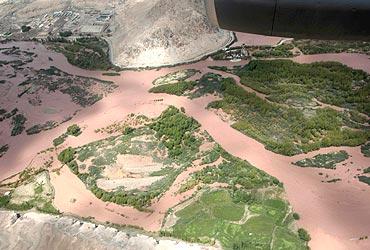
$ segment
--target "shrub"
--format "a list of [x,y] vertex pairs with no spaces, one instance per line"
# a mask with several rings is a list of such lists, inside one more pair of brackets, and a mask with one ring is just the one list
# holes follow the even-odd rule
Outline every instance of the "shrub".
[[364,169],[363,173],[365,174],[369,174],[370,172],[370,167],[369,167],[365,169]]
[[370,43],[361,41],[336,41],[314,40],[309,40],[303,39],[301,40],[295,40],[294,43],[304,54],[311,54],[334,53],[338,53],[347,52],[354,53],[352,52],[361,53],[365,53],[369,54],[370,50]]
[[7,144],[5,145],[0,146],[0,159],[4,154],[5,156],[5,154],[8,150],[9,149],[9,145]]
[[10,200],[10,196],[8,195],[6,196],[0,196],[0,207],[6,207],[8,204]]
[[31,30],[31,27],[30,26],[22,25],[21,28],[22,33],[23,33],[27,32]]
[[317,156],[310,158],[304,159],[295,163],[294,164],[301,167],[314,167],[318,168],[335,169],[337,164],[344,161],[348,159],[349,157],[348,153],[346,151],[342,150],[342,151],[332,153],[315,155]]
[[52,214],[56,214],[56,215],[60,214],[59,210],[58,210],[54,207],[50,201],[43,203],[43,206],[39,207],[37,207],[37,210],[44,213]]
[[80,135],[82,132],[81,133],[81,129],[78,125],[74,124],[72,125],[67,128],[67,134],[69,135],[76,136],[76,137]]
[[361,146],[361,151],[365,157],[370,157],[370,142],[366,144]]
[[58,123],[53,121],[48,121],[44,124],[39,124],[35,125],[30,128],[26,130],[27,135],[31,135],[40,133],[40,132],[52,129],[58,126]]
[[54,147],[56,147],[64,143],[65,140],[67,136],[64,134],[54,139],[53,142]]
[[79,173],[79,168],[77,162],[74,160],[72,161],[67,164],[68,166],[74,174],[78,175]]
[[368,185],[370,185],[370,177],[366,176],[359,176],[358,178],[360,179],[358,180]]
[[68,37],[72,35],[72,32],[70,31],[62,31],[64,32],[59,32],[59,35],[62,37]]
[[21,134],[25,128],[24,124],[25,124],[27,120],[25,116],[21,114],[17,114],[12,118],[12,122],[13,128],[11,132],[11,136],[15,136]]
[[300,239],[307,242],[311,240],[311,238],[309,234],[305,229],[301,228],[299,229],[298,230],[298,235]]
[[74,158],[75,156],[75,151],[72,147],[68,147],[68,148],[62,151],[58,156],[58,160],[63,163],[66,164],[70,163]]
[[195,137],[192,134],[200,125],[193,119],[186,116],[182,113],[175,107],[171,106],[161,114],[161,115],[154,123],[150,124],[150,128],[156,131],[156,137],[162,140],[165,146],[168,148],[170,157],[177,157],[184,153],[185,149],[195,149],[199,148],[199,143]]
[[123,134],[126,135],[132,134],[135,130],[135,128],[130,127],[126,127],[124,130]]
[[88,38],[79,38],[72,42],[70,42],[63,37],[59,37],[61,38],[48,40],[51,42],[57,44],[51,44],[53,49],[64,54],[66,57],[69,63],[84,69],[95,70],[107,70],[119,68],[110,63],[109,52],[109,47],[108,43],[104,40],[99,38],[94,37]]
[[120,73],[116,72],[105,72],[101,75],[108,76],[120,76]]
[[293,216],[294,220],[299,220],[300,219],[300,215],[297,213],[293,213]]

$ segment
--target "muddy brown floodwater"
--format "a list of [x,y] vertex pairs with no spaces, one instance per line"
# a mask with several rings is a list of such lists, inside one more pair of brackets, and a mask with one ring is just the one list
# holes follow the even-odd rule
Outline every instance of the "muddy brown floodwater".
[[[208,96],[194,100],[163,94],[152,94],[147,91],[152,87],[152,81],[158,77],[182,69],[199,69],[202,73],[215,71],[209,70],[207,66],[231,66],[245,64],[245,60],[237,63],[207,60],[178,67],[144,71],[125,71],[119,76],[103,76],[101,72],[86,71],[70,65],[62,55],[47,50],[42,45],[29,42],[21,42],[14,44],[1,44],[0,48],[15,45],[39,54],[37,58],[27,66],[37,69],[53,66],[71,74],[113,81],[119,86],[115,91],[94,105],[82,110],[71,120],[54,129],[36,135],[28,136],[24,133],[16,137],[2,136],[0,142],[9,144],[9,150],[0,161],[0,181],[25,169],[38,152],[51,146],[52,140],[64,132],[69,125],[76,123],[85,128],[82,134],[77,138],[68,138],[65,145],[76,147],[103,138],[103,135],[93,132],[97,129],[120,120],[130,113],[138,113],[151,117],[157,116],[169,105],[184,107],[188,115],[194,117],[211,136],[228,152],[247,161],[283,182],[290,203],[301,216],[298,224],[310,232],[312,239],[310,246],[314,249],[370,249],[370,240],[358,240],[363,236],[370,236],[370,188],[353,177],[359,173],[358,169],[363,169],[369,166],[369,159],[362,155],[359,147],[339,147],[325,148],[308,154],[291,157],[282,156],[266,150],[262,144],[233,129],[214,112],[204,108],[216,97]],[[104,202],[96,198],[68,168],[63,167],[59,173],[51,172],[51,180],[55,190],[54,205],[62,212],[83,217],[94,217],[97,221],[139,226],[151,231],[159,230],[167,210],[191,196],[195,190],[191,190],[181,195],[175,194],[180,185],[196,168],[190,168],[180,175],[169,190],[151,206],[152,212],[140,212],[133,208]],[[333,152],[339,150],[346,150],[351,156],[346,165],[339,166],[337,170],[309,169],[294,167],[292,162],[321,153]],[[300,63],[331,60],[340,62],[352,67],[364,70],[370,73],[370,61],[367,56],[356,54],[326,54],[328,55],[300,56],[292,59]],[[53,106],[75,108],[67,99],[57,97],[54,93]],[[332,178],[339,178],[343,180],[336,183],[322,182],[325,178],[318,173],[328,174]],[[28,110],[25,103],[17,103],[20,110],[24,109]],[[60,168],[59,162],[54,161],[52,168]],[[227,76],[231,75],[218,72]]]

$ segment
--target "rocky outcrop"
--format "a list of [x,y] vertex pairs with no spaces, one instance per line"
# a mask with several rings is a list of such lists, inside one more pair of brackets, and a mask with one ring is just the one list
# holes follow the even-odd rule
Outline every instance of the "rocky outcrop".
[[69,217],[65,217],[55,216],[30,212],[23,214],[7,211],[0,211],[0,250],[30,250],[35,249],[39,250],[60,249],[66,250],[71,249],[92,249],[96,250],[103,249],[111,249],[109,250],[122,249],[132,250],[141,249],[145,250],[158,249],[192,249],[196,250],[216,249],[212,247],[209,247],[172,240],[163,239],[159,239],[131,232],[120,231],[114,228],[104,226],[82,221]]
[[187,0],[183,1],[173,0],[154,0],[150,1],[128,0],[121,6],[117,7],[117,15],[115,19],[115,30],[113,36],[109,38],[112,48],[112,58],[114,63],[123,67],[138,67],[170,65],[199,59],[208,54],[218,50],[228,44],[232,41],[232,33],[214,27],[210,25],[206,16],[204,2],[203,0]]

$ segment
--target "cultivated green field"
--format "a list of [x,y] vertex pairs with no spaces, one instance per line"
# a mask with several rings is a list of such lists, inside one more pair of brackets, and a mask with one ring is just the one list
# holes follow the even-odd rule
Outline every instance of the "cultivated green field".
[[[222,190],[205,191],[198,200],[175,214],[179,219],[168,235],[180,238],[189,241],[196,242],[211,243],[217,240],[221,242],[222,246],[226,249],[307,249],[305,242],[298,237],[299,236],[288,227],[291,222],[291,217],[287,203],[281,199],[271,197],[267,194],[262,194],[257,191],[255,193],[245,190],[234,191],[230,189],[220,189]],[[243,199],[239,198],[236,192],[248,194],[253,193],[254,195],[248,195]]]
[[[282,197],[283,190],[282,185],[278,180],[253,167],[248,163],[232,156],[216,144],[203,158],[203,164],[211,164],[202,170],[194,173],[182,187],[179,191],[184,192],[197,186],[202,188],[199,197],[191,204],[180,210],[175,209],[174,214],[178,219],[173,227],[162,231],[163,235],[171,236],[194,242],[213,243],[218,240],[225,249],[306,249],[305,241],[299,238],[298,234],[292,229],[291,224],[294,220],[289,205]],[[208,185],[217,183],[227,184],[228,188],[208,189]],[[221,164],[214,163],[221,158]]]
[[[188,183],[198,185],[204,185],[216,183],[227,183],[229,188],[213,190],[205,189],[200,197],[194,203],[175,213],[178,219],[175,225],[169,230],[164,231],[163,234],[180,238],[189,241],[211,243],[217,240],[221,242],[222,246],[227,249],[306,249],[305,241],[301,240],[295,232],[289,226],[293,220],[293,214],[290,210],[288,203],[281,198],[282,186],[275,178],[269,176],[245,162],[231,156],[218,147],[219,157],[223,157],[223,162],[216,166],[210,166],[199,172],[194,173]],[[194,186],[185,184],[184,187],[192,188]]]

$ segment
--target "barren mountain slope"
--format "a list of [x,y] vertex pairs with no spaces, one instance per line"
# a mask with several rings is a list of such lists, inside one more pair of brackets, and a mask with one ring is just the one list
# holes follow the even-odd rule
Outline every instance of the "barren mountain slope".
[[115,21],[116,29],[113,36],[109,39],[113,47],[112,54],[114,63],[124,67],[137,67],[154,66],[174,64],[194,60],[200,58],[206,54],[217,50],[229,43],[232,38],[229,32],[223,31],[210,26],[205,15],[204,2],[201,0],[189,0],[185,1],[169,0],[155,0],[151,1],[133,0],[129,0],[119,7]]
[[91,8],[101,10],[114,8],[115,12],[113,23],[110,28],[114,33],[107,39],[112,48],[111,53],[113,63],[123,67],[150,67],[177,64],[197,60],[208,54],[216,51],[233,41],[231,33],[211,26],[206,18],[204,0],[101,0],[62,0],[58,1],[42,0],[9,0],[0,2],[0,21],[9,22],[26,23],[32,21],[34,17],[39,17],[56,11],[74,8],[78,11],[82,9]]

